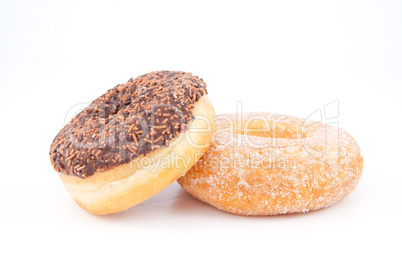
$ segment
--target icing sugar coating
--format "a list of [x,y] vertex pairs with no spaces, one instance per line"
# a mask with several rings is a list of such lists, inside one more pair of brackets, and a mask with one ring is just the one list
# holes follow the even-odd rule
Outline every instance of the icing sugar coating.
[[53,140],[50,150],[50,159],[55,171],[84,178],[91,176],[97,171],[104,171],[128,162],[133,159],[164,146],[168,146],[170,141],[187,129],[189,124],[193,119],[192,111],[195,103],[206,93],[206,85],[203,80],[189,73],[181,72],[158,71],[142,75],[134,79],[130,79],[126,84],[118,85],[96,99],[86,108],[74,117],[58,134]]
[[305,212],[332,205],[351,192],[356,186],[362,174],[363,159],[356,141],[346,131],[318,122],[313,122],[294,117],[267,113],[248,113],[239,118],[234,114],[227,114],[218,116],[217,123],[218,130],[212,145],[199,161],[182,177],[178,181],[185,190],[195,197],[222,210],[243,215],[273,215],[297,212]]

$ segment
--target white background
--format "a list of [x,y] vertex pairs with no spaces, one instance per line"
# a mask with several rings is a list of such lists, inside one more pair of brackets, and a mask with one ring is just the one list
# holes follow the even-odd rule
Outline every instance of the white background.
[[[1,121],[0,240],[0,266],[75,267],[147,267],[153,265],[160,267],[213,267],[217,265],[224,267],[337,267],[374,265],[384,267],[401,266],[401,174],[402,8],[402,1],[201,1],[197,2],[151,1],[132,2],[114,1],[80,2],[0,1],[0,109]],[[147,72],[166,69],[187,71],[204,78],[217,113],[236,112],[236,101],[242,101],[243,111],[267,111],[305,117],[332,101],[339,100],[339,124],[358,140],[364,159],[364,172],[360,183],[354,192],[332,207],[309,213],[268,217],[246,217],[227,214],[192,198],[175,183],[157,195],[128,211],[108,216],[91,215],[77,206],[64,188],[50,164],[48,153],[52,139],[63,126],[66,113],[76,104],[89,102],[117,84]]]

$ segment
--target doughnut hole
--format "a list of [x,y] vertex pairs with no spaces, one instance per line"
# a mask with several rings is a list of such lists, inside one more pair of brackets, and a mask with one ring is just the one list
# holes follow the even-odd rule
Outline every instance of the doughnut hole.
[[291,139],[299,139],[303,136],[304,139],[306,136],[306,134],[302,132],[302,124],[298,123],[297,125],[293,122],[283,122],[287,118],[284,116],[267,116],[259,114],[256,114],[244,120],[238,120],[238,116],[234,115],[221,115],[217,116],[217,124],[220,132],[230,132],[234,134],[248,135],[255,136],[270,138]]
[[303,124],[300,120],[296,121],[286,116],[260,113],[261,114],[246,114],[248,117],[234,114],[219,115],[216,119],[217,125],[217,131],[214,136],[216,143],[222,147],[227,146],[237,140],[245,141],[245,143],[248,147],[257,149],[260,148],[275,148],[288,146],[289,142],[293,143],[301,140],[312,134],[308,131],[303,131]]

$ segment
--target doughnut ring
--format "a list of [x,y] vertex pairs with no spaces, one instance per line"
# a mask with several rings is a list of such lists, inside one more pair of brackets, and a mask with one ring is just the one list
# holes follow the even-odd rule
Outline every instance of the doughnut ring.
[[88,211],[97,214],[115,213],[129,208],[143,201],[159,192],[185,173],[198,160],[211,144],[211,136],[215,128],[215,111],[207,96],[206,85],[202,79],[185,72],[158,71],[146,74],[130,80],[125,84],[117,85],[95,100],[86,108],[74,117],[55,137],[50,148],[50,159],[53,166],[67,190],[78,204]]
[[356,186],[362,174],[363,160],[359,147],[354,139],[345,131],[323,123],[303,120],[295,117],[266,113],[248,113],[241,116],[234,114],[225,114],[217,117],[217,129],[212,145],[202,157],[178,182],[186,191],[196,198],[224,211],[244,215],[273,215],[300,212],[305,212],[333,205],[351,192]]

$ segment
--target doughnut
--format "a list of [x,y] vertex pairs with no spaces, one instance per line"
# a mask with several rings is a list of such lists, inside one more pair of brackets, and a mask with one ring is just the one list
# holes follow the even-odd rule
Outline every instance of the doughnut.
[[299,118],[284,115],[265,113],[249,113],[240,115],[230,114],[219,115],[216,119],[217,130],[214,135],[212,145],[201,158],[178,182],[186,191],[194,197],[224,211],[242,215],[273,215],[300,212],[306,212],[333,205],[351,192],[356,186],[362,174],[363,160],[359,147],[354,139],[346,132],[331,125],[320,122],[307,121]]
[[125,210],[143,201],[159,192],[185,173],[202,155],[209,148],[215,127],[215,111],[207,96],[206,83],[190,73],[181,72],[159,71],[146,74],[114,87],[96,99],[87,107],[75,116],[55,137],[50,148],[50,161],[65,187],[79,206],[94,214],[109,214]]

